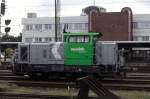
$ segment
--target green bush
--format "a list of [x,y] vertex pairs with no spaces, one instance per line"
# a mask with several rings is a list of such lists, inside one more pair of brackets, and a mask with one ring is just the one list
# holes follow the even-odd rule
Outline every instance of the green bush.
[[7,48],[5,51],[6,57],[10,58],[11,57],[13,53],[13,49],[11,48]]

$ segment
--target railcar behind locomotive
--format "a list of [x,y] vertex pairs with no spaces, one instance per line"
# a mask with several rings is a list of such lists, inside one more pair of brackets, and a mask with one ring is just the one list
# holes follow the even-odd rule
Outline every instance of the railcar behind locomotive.
[[122,61],[118,58],[122,56],[117,54],[119,54],[116,43],[103,43],[99,41],[100,35],[99,33],[64,33],[64,41],[62,42],[39,43],[19,43],[17,51],[15,55],[13,69],[13,73],[17,75],[28,75],[31,77],[38,75],[36,74],[40,74],[44,77],[56,76],[65,76],[76,77],[86,75],[93,75],[98,77],[105,73],[116,73],[120,72]]

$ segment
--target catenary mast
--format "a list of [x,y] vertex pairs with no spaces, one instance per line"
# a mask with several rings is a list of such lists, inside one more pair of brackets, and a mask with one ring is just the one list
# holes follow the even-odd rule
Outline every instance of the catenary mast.
[[61,5],[60,0],[55,0],[55,40],[56,42],[62,40],[60,28],[60,12],[61,6],[60,8]]

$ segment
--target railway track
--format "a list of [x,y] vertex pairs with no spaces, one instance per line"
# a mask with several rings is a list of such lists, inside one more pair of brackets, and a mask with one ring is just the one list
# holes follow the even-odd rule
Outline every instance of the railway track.
[[[16,94],[4,93],[0,93],[0,99],[76,99],[76,96],[60,96],[50,95],[52,96],[46,95],[35,95],[31,94],[33,95],[29,94]],[[99,99],[95,97],[94,97],[90,97],[87,99]]]
[[[73,82],[65,80],[50,80],[42,81],[38,80],[34,81],[36,80],[31,80],[27,77],[21,76],[15,76],[10,72],[12,71],[4,70],[0,70],[0,80],[5,81],[11,84],[14,84],[18,86],[30,87],[34,87],[49,88],[67,88],[69,86],[73,88],[78,88],[78,87],[75,82]],[[131,77],[131,75],[125,79],[105,79],[101,81],[100,81],[106,88],[116,90],[146,90],[150,91],[150,78],[148,79],[149,76],[147,76],[147,79],[143,79],[144,78],[144,74],[142,79],[142,77],[143,76],[134,76],[134,75],[133,73]]]
[[[76,83],[66,82],[47,82],[49,83],[45,82],[21,82],[20,82],[11,81],[7,83],[10,83],[15,84],[19,86],[30,87],[35,87],[50,88],[67,88],[69,86],[71,88],[78,88],[78,85],[74,84]],[[102,85],[109,89],[115,90],[119,90],[117,89],[122,90],[145,90],[150,91],[150,85],[148,84],[136,84],[132,83],[134,84],[127,83],[129,84],[123,83],[112,83],[114,84],[110,83],[102,83]]]

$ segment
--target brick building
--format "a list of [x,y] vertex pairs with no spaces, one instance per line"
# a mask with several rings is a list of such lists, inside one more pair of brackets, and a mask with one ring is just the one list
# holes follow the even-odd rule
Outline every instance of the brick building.
[[126,7],[121,10],[121,12],[103,12],[99,11],[97,7],[95,6],[90,6],[84,9],[86,14],[88,14],[89,18],[88,16],[89,24],[89,31],[92,32],[101,32],[103,35],[101,39],[105,41],[122,41],[133,40],[132,25],[132,13],[131,9]]

